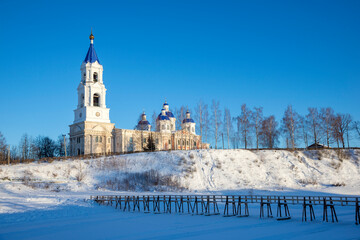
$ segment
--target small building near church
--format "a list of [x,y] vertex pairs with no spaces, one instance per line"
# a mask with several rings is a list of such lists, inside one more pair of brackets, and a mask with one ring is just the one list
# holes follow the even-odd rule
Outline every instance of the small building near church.
[[327,148],[327,147],[323,145],[318,143],[313,143],[315,144],[312,144],[306,147],[306,149],[310,150],[317,149],[322,149]]

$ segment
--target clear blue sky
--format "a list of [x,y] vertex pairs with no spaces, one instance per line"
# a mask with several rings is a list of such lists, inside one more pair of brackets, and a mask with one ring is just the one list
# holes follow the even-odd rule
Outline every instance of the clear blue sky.
[[0,0],[0,31],[1,108],[0,127],[9,144],[17,144],[22,134],[27,133],[33,136],[46,135],[54,138],[63,133],[68,133],[77,101],[76,89],[80,80],[80,66],[88,49],[90,28],[93,27],[95,49],[104,68],[104,81],[107,88],[107,104],[110,109],[110,119],[119,128],[133,128],[141,111],[145,109],[149,117],[154,110],[159,111],[166,97],[171,108],[182,105],[194,106],[201,99],[209,104],[213,98],[219,100],[222,107],[229,107],[233,115],[239,114],[241,103],[247,103],[250,107],[263,106],[265,115],[274,114],[279,121],[287,105],[291,104],[300,114],[305,114],[308,107],[333,107],[336,112],[349,113],[356,119],[360,120],[359,94],[360,86],[360,1],[113,1],[16,1]]

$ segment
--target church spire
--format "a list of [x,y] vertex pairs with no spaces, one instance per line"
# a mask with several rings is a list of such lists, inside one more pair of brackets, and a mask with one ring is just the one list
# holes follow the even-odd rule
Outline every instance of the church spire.
[[87,62],[93,63],[97,61],[99,64],[100,62],[95,51],[93,44],[94,36],[92,32],[92,31],[91,29],[91,33],[89,37],[90,41],[90,46],[86,56],[84,60],[85,63],[89,63]]

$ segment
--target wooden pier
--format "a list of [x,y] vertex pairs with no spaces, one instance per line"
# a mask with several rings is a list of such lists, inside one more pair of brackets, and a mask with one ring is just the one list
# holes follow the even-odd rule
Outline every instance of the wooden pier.
[[223,217],[246,217],[250,216],[249,208],[249,204],[258,204],[260,208],[260,218],[274,218],[271,206],[275,205],[277,208],[276,220],[286,220],[291,219],[289,205],[302,205],[302,221],[315,220],[315,212],[313,206],[323,206],[323,221],[329,222],[328,210],[330,210],[331,222],[338,222],[338,218],[336,212],[335,207],[353,207],[355,211],[355,224],[360,225],[360,197],[346,196],[286,196],[264,195],[105,195],[103,196],[90,196],[90,200],[102,205],[106,205],[113,206],[117,209],[124,211],[134,211],[159,214],[162,213],[174,213],[211,216],[212,215],[220,215],[219,205],[223,205]]

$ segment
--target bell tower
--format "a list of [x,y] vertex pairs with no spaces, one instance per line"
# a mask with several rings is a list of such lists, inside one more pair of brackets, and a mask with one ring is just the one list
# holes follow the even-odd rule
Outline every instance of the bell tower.
[[78,97],[78,103],[77,108],[74,112],[74,123],[85,121],[94,121],[99,122],[110,123],[109,114],[109,108],[106,108],[106,89],[103,80],[103,66],[101,65],[94,48],[94,43],[93,45],[94,37],[91,31],[90,40],[90,46],[87,53],[85,58],[80,68],[81,72],[81,80],[77,89]]
[[74,111],[74,120],[72,125],[70,125],[70,151],[73,156],[88,154],[100,154],[112,152],[114,147],[112,145],[113,141],[112,132],[114,128],[114,124],[110,122],[109,113],[110,109],[106,107],[106,90],[103,80],[103,68],[95,51],[94,44],[94,36],[91,31],[89,38],[90,40],[90,45],[85,58],[80,67],[81,75],[80,82],[77,88],[78,102],[77,107]]

